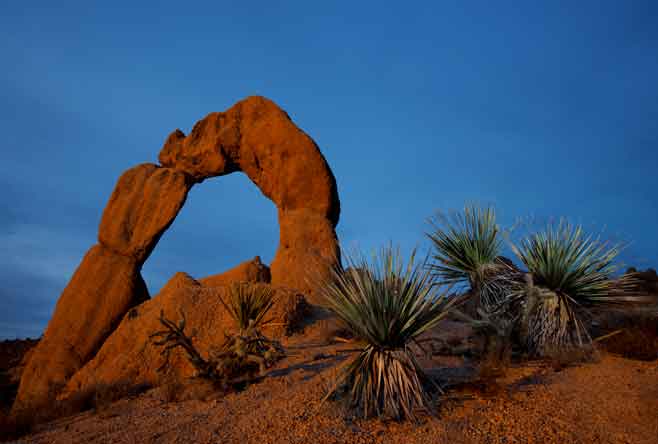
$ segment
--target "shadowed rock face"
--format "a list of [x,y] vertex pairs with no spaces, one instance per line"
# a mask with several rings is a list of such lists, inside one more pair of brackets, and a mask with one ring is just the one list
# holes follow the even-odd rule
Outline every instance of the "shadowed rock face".
[[[271,267],[271,281],[274,286],[294,289],[309,294],[314,290],[308,280],[309,268],[320,267],[315,272],[326,273],[326,268],[339,262],[339,251],[335,230],[339,218],[340,208],[335,179],[324,158],[311,138],[294,125],[286,113],[271,101],[261,97],[249,97],[222,113],[212,113],[197,123],[187,137],[178,129],[169,136],[159,156],[160,165],[142,164],[128,170],[120,177],[103,214],[98,233],[99,244],[90,249],[61,295],[44,335],[26,364],[13,411],[36,408],[52,399],[78,370],[92,359],[128,311],[149,298],[140,270],[164,232],[172,223],[185,201],[190,187],[208,178],[242,170],[279,209],[280,243]],[[235,273],[207,278],[206,286],[215,282],[226,283],[248,272],[236,266]],[[264,279],[264,275],[256,275],[255,280]]]

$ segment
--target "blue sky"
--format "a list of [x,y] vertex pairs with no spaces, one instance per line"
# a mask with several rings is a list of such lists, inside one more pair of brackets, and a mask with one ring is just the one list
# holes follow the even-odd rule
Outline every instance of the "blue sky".
[[[630,242],[623,260],[641,268],[658,265],[658,6],[654,1],[506,2],[152,2],[32,2],[3,2],[0,11],[0,130],[3,135],[0,175],[0,338],[40,335],[58,297],[86,250],[94,243],[101,212],[121,172],[137,163],[154,162],[165,138],[175,127],[187,132],[198,119],[250,95],[264,95],[276,101],[319,144],[337,179],[343,211],[337,231],[343,245],[371,250],[393,240],[405,249],[428,246],[423,238],[426,218],[436,210],[460,209],[466,201],[494,204],[504,225],[520,217],[567,217],[612,239]],[[192,190],[187,203],[142,270],[152,294],[176,271],[185,271],[196,277],[217,273],[258,254],[270,262],[279,239],[275,208],[243,174],[208,180]]]

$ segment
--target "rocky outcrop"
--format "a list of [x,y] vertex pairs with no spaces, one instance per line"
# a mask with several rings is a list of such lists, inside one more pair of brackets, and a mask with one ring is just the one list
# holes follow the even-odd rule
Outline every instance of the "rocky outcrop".
[[[93,358],[128,310],[147,299],[148,293],[140,272],[142,266],[180,210],[192,185],[208,178],[242,170],[279,209],[280,243],[271,267],[271,283],[313,295],[313,274],[322,274],[339,262],[339,248],[334,230],[339,218],[340,208],[335,179],[324,158],[311,138],[294,125],[286,113],[269,100],[261,97],[250,97],[222,113],[212,113],[197,123],[187,137],[178,129],[170,135],[159,155],[161,165],[143,164],[127,170],[120,178],[103,213],[98,235],[99,244],[90,249],[62,294],[42,339],[26,364],[14,409],[31,409],[48,402],[84,364]],[[203,279],[204,286],[215,286],[235,280],[269,280],[267,270],[243,264],[223,275]],[[100,369],[107,354],[99,354],[93,360]],[[121,344],[130,344],[129,334]]]
[[148,299],[148,291],[139,271],[139,265],[134,259],[119,255],[101,245],[96,245],[89,250],[59,299],[53,315],[41,340],[32,353],[24,369],[14,407],[15,411],[38,408],[48,403],[74,373],[92,356],[130,308]]
[[629,270],[633,277],[637,282],[639,289],[643,292],[658,297],[658,275],[654,269],[650,268],[644,271]]
[[206,277],[198,280],[202,285],[208,287],[227,285],[234,282],[270,283],[271,279],[270,270],[268,266],[262,263],[259,256],[255,256],[252,260],[246,261],[233,268],[222,273]]
[[100,243],[121,255],[134,258],[140,265],[147,259],[163,233],[172,223],[185,201],[192,182],[186,174],[176,170],[146,163],[132,168],[122,174],[103,212],[98,234],[98,239]]
[[242,170],[278,208],[280,235],[279,247],[271,266],[272,284],[298,289],[313,294],[311,271],[319,272],[338,261],[339,251],[334,229],[339,219],[340,207],[335,178],[314,141],[294,124],[286,113],[269,100],[261,97],[252,97],[238,103],[226,112],[210,114],[196,124],[190,134],[186,136],[179,130],[174,131],[167,140],[159,156],[162,165],[183,171],[198,181]]
[[150,298],[140,270],[162,234],[171,223],[184,203],[192,181],[184,173],[152,164],[143,164],[127,170],[119,179],[104,211],[98,232],[99,244],[89,250],[59,299],[52,317],[42,339],[27,362],[14,406],[14,410],[32,409],[49,402],[74,373],[94,355],[128,310]]
[[[207,356],[212,348],[221,345],[225,333],[234,330],[234,323],[219,300],[227,295],[228,287],[205,287],[185,273],[177,273],[165,286],[157,296],[128,312],[117,329],[107,340],[97,355],[72,377],[62,397],[66,397],[78,392],[92,392],[97,385],[114,386],[128,381],[136,386],[144,384],[155,386],[160,384],[162,380],[183,379],[194,375],[195,369],[188,361],[182,349],[172,352],[164,373],[157,371],[164,362],[160,347],[153,345],[148,336],[164,328],[159,321],[161,310],[168,319],[179,321],[184,314],[186,321],[186,332],[191,335],[194,330],[193,343],[203,356]],[[272,327],[264,326],[265,333],[270,337],[279,337],[289,332],[299,325],[306,313],[306,302],[299,293],[283,288],[274,288],[275,306],[271,310]]]

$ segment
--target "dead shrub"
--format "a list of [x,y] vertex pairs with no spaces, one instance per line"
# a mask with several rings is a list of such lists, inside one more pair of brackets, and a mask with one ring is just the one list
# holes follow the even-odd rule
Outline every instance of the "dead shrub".
[[[234,334],[225,334],[224,342],[218,347],[211,349],[209,358],[205,358],[194,345],[192,337],[185,333],[186,322],[185,317],[181,312],[181,320],[177,323],[166,318],[161,311],[160,321],[165,330],[154,332],[150,337],[155,346],[161,347],[161,353],[165,359],[158,371],[166,371],[169,365],[169,357],[172,350],[179,348],[183,349],[189,362],[194,366],[198,377],[207,379],[214,382],[219,390],[240,390],[250,383],[258,380],[264,372],[284,356],[284,350],[280,344],[263,336],[259,329],[263,316],[248,318],[248,323],[244,329],[236,315],[234,318],[240,326],[239,332]],[[250,302],[236,297],[236,307]]]

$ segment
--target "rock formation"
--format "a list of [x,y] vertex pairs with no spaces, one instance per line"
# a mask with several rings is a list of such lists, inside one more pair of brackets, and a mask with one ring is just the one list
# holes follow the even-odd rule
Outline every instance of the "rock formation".
[[132,168],[123,173],[116,186],[102,215],[98,235],[99,242],[120,255],[133,258],[141,266],[148,257],[164,232],[171,224],[184,204],[188,192],[192,185],[192,181],[186,174],[171,168],[163,168],[153,164],[143,164]]
[[253,260],[246,261],[231,269],[222,273],[199,279],[199,283],[207,287],[226,285],[233,282],[271,283],[271,276],[269,267],[261,262],[260,257],[256,256]]
[[650,295],[654,295],[658,298],[658,275],[654,269],[650,268],[644,271],[634,271],[633,276],[637,281],[639,289],[643,292]]
[[[219,300],[227,297],[228,287],[205,287],[185,273],[177,273],[154,298],[128,312],[117,329],[105,342],[96,356],[73,376],[61,397],[67,397],[76,393],[92,393],[97,386],[117,386],[127,382],[136,386],[143,385],[158,386],[162,380],[183,379],[194,375],[195,370],[180,349],[172,353],[165,373],[157,371],[164,361],[160,348],[150,343],[149,335],[164,328],[159,321],[161,310],[168,319],[178,322],[183,312],[186,320],[186,332],[190,335],[195,332],[193,338],[194,344],[201,354],[207,357],[212,348],[222,344],[225,332],[234,330],[234,323]],[[265,333],[270,337],[276,338],[291,331],[302,322],[308,307],[303,296],[294,291],[279,287],[274,289],[275,304],[269,315],[273,322],[271,327],[264,326]]]
[[[339,261],[339,250],[335,232],[340,210],[335,178],[314,141],[298,128],[276,104],[262,97],[249,97],[222,113],[212,113],[197,123],[187,137],[178,129],[169,136],[159,155],[160,165],[142,164],[128,170],[121,176],[103,213],[99,229],[98,243],[89,250],[62,294],[42,339],[26,365],[13,410],[37,408],[46,403],[95,355],[126,313],[132,308],[148,299],[148,291],[139,271],[161,236],[174,220],[193,185],[211,177],[243,171],[279,209],[280,243],[270,270],[272,285],[294,289],[310,294],[314,288],[308,279],[310,271],[322,273]],[[230,278],[216,276],[205,279],[206,284],[214,285]],[[98,362],[104,354],[99,354],[93,361]],[[247,273],[243,270],[233,274]]]
[[339,254],[334,228],[338,222],[340,209],[335,179],[325,160],[313,140],[295,126],[286,113],[269,100],[259,97],[252,97],[237,104],[224,113],[211,113],[195,125],[191,133],[186,136],[179,130],[174,131],[168,138],[159,156],[162,165],[183,171],[198,181],[242,170],[278,208],[280,243],[271,267],[272,284],[311,291],[307,281],[309,266],[321,262],[334,263]]

